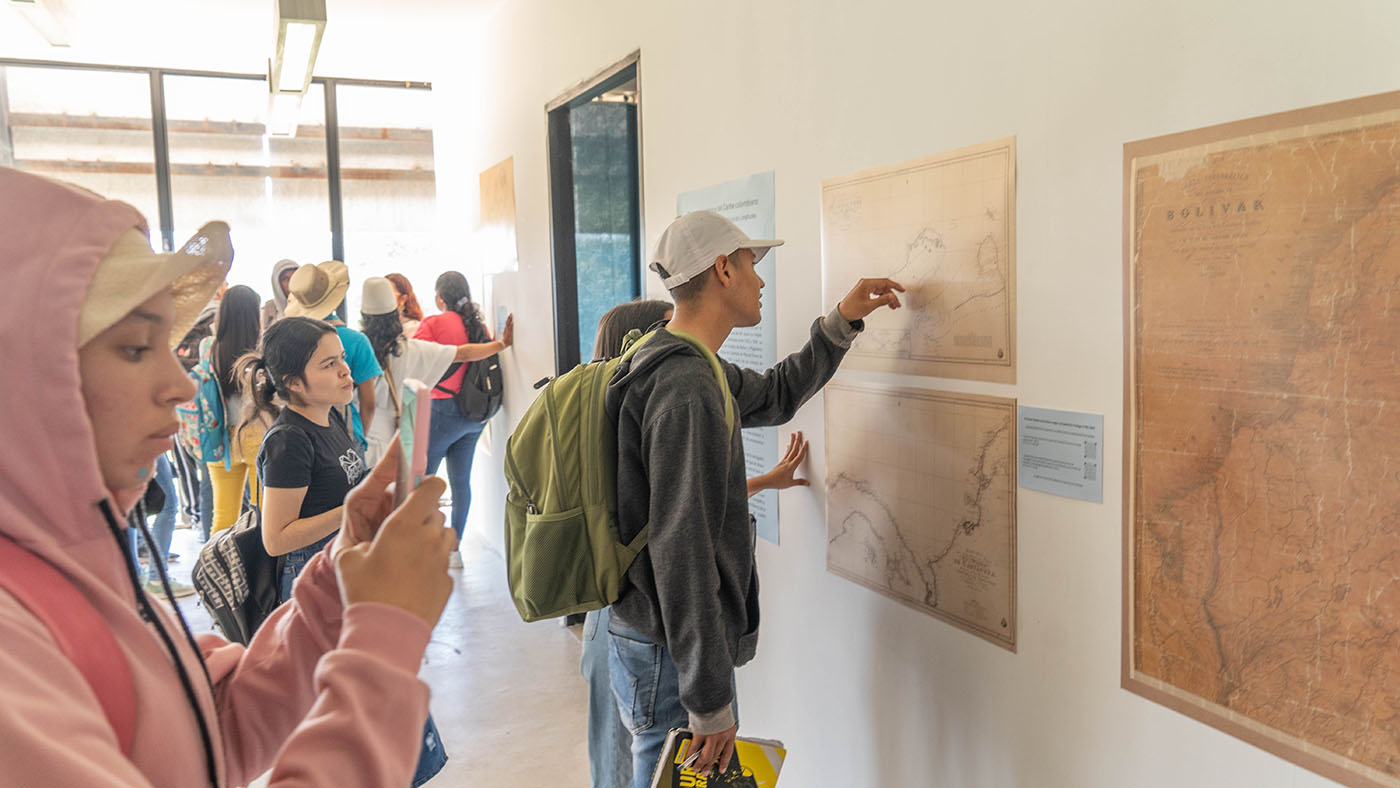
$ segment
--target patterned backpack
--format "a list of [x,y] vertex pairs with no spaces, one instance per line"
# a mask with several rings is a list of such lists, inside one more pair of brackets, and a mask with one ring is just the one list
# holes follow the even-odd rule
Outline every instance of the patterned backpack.
[[206,463],[223,462],[226,469],[231,468],[231,451],[221,387],[212,369],[212,354],[208,351],[213,339],[208,337],[201,345],[199,361],[189,373],[197,388],[196,396],[188,402],[177,405],[176,413],[179,424],[177,438],[182,448],[195,460]]

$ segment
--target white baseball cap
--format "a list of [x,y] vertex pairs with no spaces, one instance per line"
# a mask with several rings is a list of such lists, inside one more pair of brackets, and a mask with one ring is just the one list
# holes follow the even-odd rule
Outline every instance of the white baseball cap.
[[763,258],[769,249],[784,244],[782,240],[751,240],[735,223],[713,211],[702,210],[688,213],[674,220],[663,233],[654,252],[649,268],[661,276],[663,285],[669,290],[681,285],[710,268],[719,256],[731,254],[740,249],[751,249],[756,263]]

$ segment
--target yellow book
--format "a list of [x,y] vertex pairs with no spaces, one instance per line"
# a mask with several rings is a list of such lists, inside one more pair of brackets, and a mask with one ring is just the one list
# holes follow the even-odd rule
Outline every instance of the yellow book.
[[728,770],[722,774],[702,775],[682,766],[691,755],[692,732],[684,729],[671,729],[653,776],[650,788],[775,788],[786,753],[784,746],[776,741],[740,737],[736,740],[735,751]]

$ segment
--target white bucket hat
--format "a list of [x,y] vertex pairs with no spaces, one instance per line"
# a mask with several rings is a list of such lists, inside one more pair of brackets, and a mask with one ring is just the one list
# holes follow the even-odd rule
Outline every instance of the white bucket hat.
[[764,257],[769,249],[784,244],[782,240],[752,240],[732,221],[713,211],[693,211],[674,220],[663,233],[654,252],[649,268],[661,276],[663,285],[669,290],[681,285],[710,268],[719,256],[729,255],[740,249],[751,249],[755,264]]
[[175,316],[171,334],[172,346],[180,342],[226,278],[233,256],[228,225],[222,221],[208,222],[175,253],[154,253],[145,233],[137,228],[126,230],[118,236],[100,262],[89,284],[79,316],[78,347],[83,346],[164,288],[169,288],[174,301]]
[[349,286],[348,268],[343,262],[331,260],[314,265],[310,264],[299,266],[289,282],[288,302],[285,312],[287,317],[302,316],[314,319],[323,319],[332,313],[344,298]]
[[361,306],[360,310],[363,315],[398,314],[398,301],[397,292],[390,280],[384,277],[371,277],[366,279],[362,287]]

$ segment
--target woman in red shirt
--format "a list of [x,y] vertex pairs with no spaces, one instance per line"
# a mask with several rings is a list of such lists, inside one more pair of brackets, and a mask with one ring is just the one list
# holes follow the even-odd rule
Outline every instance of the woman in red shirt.
[[[451,492],[452,505],[450,522],[459,539],[463,534],[470,503],[470,476],[475,447],[486,423],[468,420],[458,410],[454,398],[463,382],[467,366],[463,363],[453,365],[432,392],[431,417],[427,472],[434,475],[443,459],[447,459],[447,476]],[[471,298],[467,281],[460,272],[450,271],[440,275],[435,284],[436,304],[442,313],[423,318],[413,338],[451,345],[486,343],[493,342]],[[460,553],[454,552],[450,559],[454,568],[461,567]],[[498,353],[508,345],[497,339]]]

